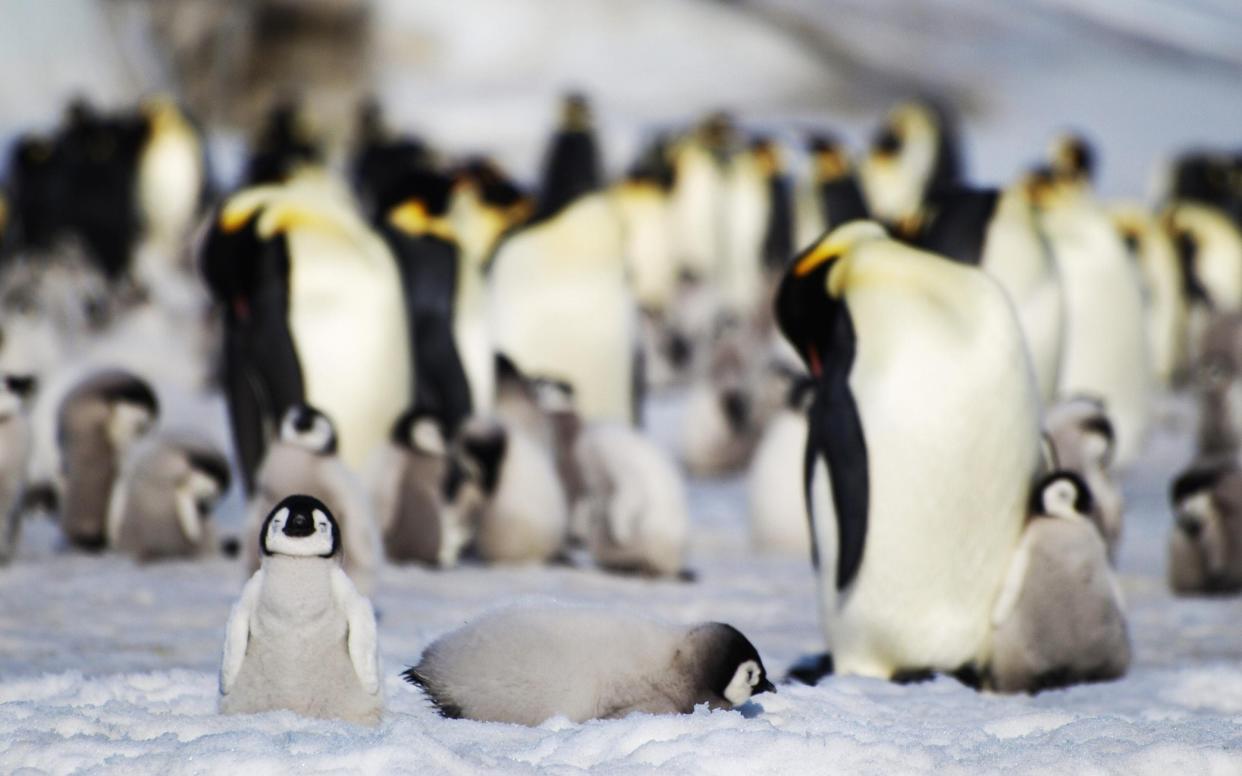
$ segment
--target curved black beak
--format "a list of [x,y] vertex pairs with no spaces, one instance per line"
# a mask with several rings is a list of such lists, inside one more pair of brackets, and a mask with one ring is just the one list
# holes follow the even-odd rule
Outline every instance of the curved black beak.
[[777,693],[777,690],[774,684],[765,676],[758,685],[756,685],[751,696],[767,692]]

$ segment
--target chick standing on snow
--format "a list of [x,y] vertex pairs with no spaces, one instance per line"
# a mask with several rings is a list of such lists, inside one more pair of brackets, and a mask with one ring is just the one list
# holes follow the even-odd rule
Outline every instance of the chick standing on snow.
[[215,550],[214,532],[209,522],[210,515],[228,489],[230,480],[228,459],[209,442],[187,434],[161,434],[138,443],[125,464],[113,492],[108,515],[108,546],[144,560],[200,555]]
[[24,406],[36,386],[33,378],[11,374],[0,374],[0,565],[9,562],[16,550],[20,528],[20,506],[25,489],[26,473],[31,446],[31,430]]
[[305,495],[293,495],[282,500],[265,520],[259,534],[263,564],[246,585],[228,620],[219,683],[221,713],[253,713],[286,708],[304,716],[338,719],[361,724],[377,724],[382,711],[375,617],[368,599],[360,595],[339,564],[342,540],[336,521],[324,503]]
[[723,623],[705,623],[687,628],[593,609],[543,606],[531,608],[510,608],[491,613],[440,639],[427,648],[419,664],[402,675],[422,690],[445,717],[537,725],[554,716],[564,716],[575,722],[601,718],[620,718],[632,713],[690,713],[698,703],[726,709],[745,703],[755,694],[774,690],[756,648],[737,630]]
[[1036,692],[1075,683],[1116,679],[1125,673],[1130,663],[1130,649],[1120,589],[1110,566],[1102,540],[1087,516],[1091,510],[1091,496],[1087,484],[1073,472],[1057,471],[1043,478],[1037,487],[1031,515],[993,612],[993,651],[990,675],[992,687],[1003,692]]
[[375,570],[380,560],[380,539],[372,508],[364,490],[337,454],[337,440],[332,422],[317,409],[297,404],[286,412],[278,437],[269,448],[256,478],[256,491],[251,503],[245,554],[250,572],[260,565],[259,528],[264,517],[283,496],[290,493],[307,493],[327,503],[338,521],[345,540],[343,563],[345,571],[363,594],[369,594],[373,586]]
[[387,558],[397,562],[416,562],[434,565],[440,564],[444,535],[441,518],[443,506],[442,485],[448,469],[446,443],[441,421],[432,415],[415,409],[404,414],[395,424],[390,441],[370,468],[369,490],[374,502]]

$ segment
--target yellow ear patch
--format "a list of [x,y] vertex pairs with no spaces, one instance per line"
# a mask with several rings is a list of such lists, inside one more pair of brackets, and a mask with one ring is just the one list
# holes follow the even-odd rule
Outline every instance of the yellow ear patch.
[[826,240],[819,244],[809,253],[799,260],[792,270],[795,277],[804,277],[823,264],[837,258],[844,253],[846,246]]
[[447,240],[454,240],[454,233],[451,225],[448,220],[442,217],[431,216],[428,212],[424,203],[416,199],[409,199],[389,211],[387,218],[389,224],[410,236],[432,235]]

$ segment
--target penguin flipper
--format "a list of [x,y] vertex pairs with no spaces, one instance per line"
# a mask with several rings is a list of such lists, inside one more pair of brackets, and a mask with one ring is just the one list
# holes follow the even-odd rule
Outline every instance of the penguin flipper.
[[262,587],[263,571],[259,570],[250,579],[245,586],[241,596],[231,611],[226,628],[226,634],[219,680],[219,690],[222,695],[226,695],[230,692],[242,666],[247,648],[249,636],[249,625]]
[[332,589],[334,597],[345,613],[347,621],[347,644],[349,656],[356,675],[365,692],[372,695],[377,694],[380,689],[377,660],[377,630],[374,612],[368,600],[359,594],[351,581],[342,569],[335,567],[332,571]]
[[838,534],[836,576],[837,590],[843,589],[851,583],[861,567],[868,524],[869,498],[869,474],[867,450],[860,414],[843,375],[839,380],[822,385],[811,411],[810,424],[816,437],[808,442],[805,466],[808,510],[811,520],[813,562],[818,568],[818,548],[814,540],[814,512],[811,492],[815,463],[826,463]]

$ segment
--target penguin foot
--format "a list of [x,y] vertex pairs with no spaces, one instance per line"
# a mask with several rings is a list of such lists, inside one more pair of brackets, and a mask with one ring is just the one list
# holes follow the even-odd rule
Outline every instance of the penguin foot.
[[904,669],[894,673],[890,678],[892,682],[903,685],[924,683],[933,680],[937,674],[929,669]]
[[984,685],[985,676],[974,664],[965,664],[949,675],[957,680],[962,684],[974,690],[981,690]]
[[831,653],[824,653],[819,655],[809,655],[799,659],[790,669],[785,679],[785,683],[794,682],[814,686],[825,676],[834,674],[834,662]]

